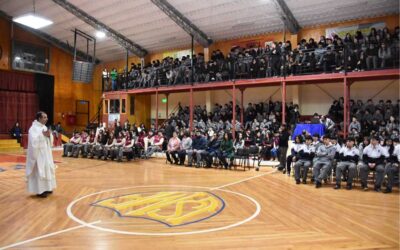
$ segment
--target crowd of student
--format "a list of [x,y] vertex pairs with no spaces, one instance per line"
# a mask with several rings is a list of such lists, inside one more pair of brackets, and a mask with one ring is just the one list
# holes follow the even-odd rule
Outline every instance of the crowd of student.
[[163,85],[171,85],[231,80],[241,78],[259,78],[288,75],[326,73],[344,71],[360,71],[399,66],[399,51],[400,37],[399,26],[393,32],[386,28],[377,30],[373,27],[367,35],[358,30],[353,37],[349,32],[343,39],[336,35],[331,38],[321,36],[317,42],[312,37],[308,40],[302,39],[293,49],[290,41],[267,44],[263,47],[249,48],[234,47],[226,56],[219,50],[213,51],[210,60],[206,62],[202,53],[193,56],[193,62],[189,55],[182,57],[182,59],[167,57],[160,61],[156,60],[142,68],[141,64],[131,64],[130,70],[119,72],[114,68],[110,71],[103,69],[103,80],[105,84],[105,90],[115,90],[129,88],[138,88],[155,87]]
[[306,184],[309,168],[312,168],[312,181],[315,181],[316,188],[321,187],[324,180],[329,179],[332,173],[336,178],[336,182],[335,189],[340,189],[342,181],[346,181],[346,189],[352,189],[354,179],[359,177],[362,190],[368,190],[368,176],[371,171],[375,171],[374,190],[380,193],[385,174],[387,177],[387,181],[385,193],[391,193],[395,176],[399,171],[400,150],[399,137],[382,140],[378,136],[364,137],[362,141],[355,140],[354,137],[349,137],[341,144],[336,137],[328,135],[323,136],[322,142],[319,139],[319,135],[300,135],[296,137],[291,153],[287,158],[287,163],[286,170],[290,173],[291,167],[291,163],[294,162],[294,175],[296,184]]
[[[379,130],[375,130],[370,127],[368,131],[355,137],[353,133],[346,139],[336,137],[335,122],[327,116],[317,117],[318,121],[326,126],[326,133],[321,139],[319,134],[310,135],[305,131],[295,138],[294,144],[288,158],[287,153],[289,145],[291,127],[279,124],[279,103],[267,102],[253,105],[249,104],[244,111],[245,118],[243,126],[238,120],[235,126],[235,139],[232,138],[232,125],[230,120],[232,116],[232,103],[223,105],[216,104],[211,112],[207,113],[204,108],[197,106],[194,111],[193,132],[189,133],[188,124],[188,108],[179,106],[176,115],[172,114],[168,122],[161,125],[158,132],[153,125],[147,130],[143,124],[137,126],[126,121],[122,126],[117,120],[111,128],[101,126],[95,131],[75,133],[68,144],[64,144],[64,156],[83,157],[122,161],[124,157],[128,160],[136,158],[149,158],[156,152],[164,152],[169,163],[183,166],[187,160],[187,166],[210,168],[215,165],[230,169],[234,163],[236,158],[250,157],[252,151],[253,160],[258,161],[257,171],[262,160],[279,160],[279,170],[290,175],[293,163],[296,184],[306,183],[308,171],[312,167],[312,179],[318,189],[332,174],[337,177],[335,188],[341,188],[342,176],[346,176],[346,189],[352,189],[354,178],[359,178],[363,189],[367,191],[367,179],[370,171],[376,171],[374,189],[380,192],[385,174],[388,178],[385,192],[391,192],[395,175],[398,171],[398,162],[400,158],[398,126],[397,120],[389,121],[390,126],[384,126],[385,133]],[[357,127],[354,120],[348,127]],[[293,110],[297,109],[297,105],[291,105]],[[367,104],[366,109],[372,108]],[[399,108],[394,105],[393,109]]]
[[[375,104],[370,98],[365,104],[362,100],[353,101],[355,100],[350,100],[350,113],[351,121],[348,127],[349,135],[357,139],[367,136],[375,135],[380,137],[381,141],[389,137],[396,138],[399,134],[399,130],[400,98],[395,103],[390,100],[379,100],[379,102]],[[326,121],[326,123],[334,132],[343,130],[343,108],[344,102],[343,98],[334,101],[329,110],[328,116],[332,118]]]

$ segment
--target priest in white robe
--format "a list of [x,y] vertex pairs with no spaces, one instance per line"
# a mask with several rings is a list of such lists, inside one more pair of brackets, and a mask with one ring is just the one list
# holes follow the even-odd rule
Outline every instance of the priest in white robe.
[[45,198],[56,188],[55,171],[55,165],[53,161],[52,151],[51,147],[52,145],[52,134],[45,125],[48,119],[46,113],[41,111],[36,114],[36,118],[29,130],[28,145],[26,164],[26,172],[28,192],[33,193],[40,197]]

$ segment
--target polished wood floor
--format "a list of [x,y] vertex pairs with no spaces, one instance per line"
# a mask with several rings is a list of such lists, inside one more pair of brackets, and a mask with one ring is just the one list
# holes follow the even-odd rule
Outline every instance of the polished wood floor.
[[[53,194],[44,200],[27,194],[23,169],[14,168],[18,162],[23,162],[24,157],[6,154],[0,155],[0,167],[7,171],[0,172],[0,249],[10,246],[15,249],[227,249],[399,249],[399,193],[397,187],[394,193],[388,195],[372,191],[362,192],[358,186],[354,191],[334,190],[330,184],[316,190],[311,184],[296,185],[293,179],[269,167],[262,168],[260,172],[253,171],[185,168],[166,164],[163,159],[153,159],[119,163],[85,159],[60,158],[61,152],[54,152],[55,160],[59,161],[57,172],[57,188]],[[90,204],[112,197],[137,193],[153,193],[171,191],[193,192],[206,191],[214,194],[224,200],[225,208],[218,214],[205,220],[178,227],[168,227],[155,221],[117,216],[115,212]],[[67,208],[73,201],[77,201],[69,208],[72,215],[88,224],[80,224],[68,217]],[[257,214],[257,202],[262,210]],[[249,220],[237,226],[233,224]],[[221,228],[215,232],[209,229]],[[106,231],[100,228],[111,229]],[[123,234],[117,232],[128,232]]]

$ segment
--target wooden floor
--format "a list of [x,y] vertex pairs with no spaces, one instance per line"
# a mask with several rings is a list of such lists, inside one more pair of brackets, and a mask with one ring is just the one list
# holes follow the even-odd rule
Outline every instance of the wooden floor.
[[[59,161],[57,172],[57,188],[51,196],[43,200],[27,194],[24,176],[24,169],[15,168],[18,162],[23,162],[25,157],[0,154],[0,167],[7,171],[0,172],[0,249],[11,247],[17,249],[203,249],[399,249],[399,193],[397,187],[394,193],[388,195],[372,191],[364,192],[358,187],[354,190],[334,190],[330,184],[316,190],[312,184],[296,185],[293,179],[269,167],[262,168],[260,172],[253,171],[184,168],[165,164],[165,160],[154,159],[120,163],[85,159],[61,158],[59,152],[54,152],[55,160]],[[93,204],[109,199],[121,199],[119,204],[129,204],[128,199],[115,197],[129,195],[143,195],[160,194],[160,192],[176,194],[209,194],[215,203],[215,209],[192,217],[196,222],[178,226],[168,226],[154,220],[119,216],[116,212]],[[197,207],[185,205],[183,210]]]

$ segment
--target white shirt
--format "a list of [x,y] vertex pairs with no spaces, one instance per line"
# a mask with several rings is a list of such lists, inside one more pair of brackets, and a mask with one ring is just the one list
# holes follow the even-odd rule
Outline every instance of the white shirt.
[[311,144],[312,145],[302,144],[299,150],[299,151],[303,151],[305,153],[314,153],[315,151],[315,147]]
[[368,157],[376,159],[376,158],[380,158],[382,155],[387,158],[389,155],[388,151],[380,145],[378,143],[375,147],[371,144],[364,148],[363,153],[363,154],[368,156]]
[[304,144],[296,143],[295,142],[292,148],[296,153],[299,152]]
[[343,156],[359,156],[360,152],[359,151],[356,147],[353,146],[352,148],[348,148],[347,146],[343,146],[338,153],[343,154]]

